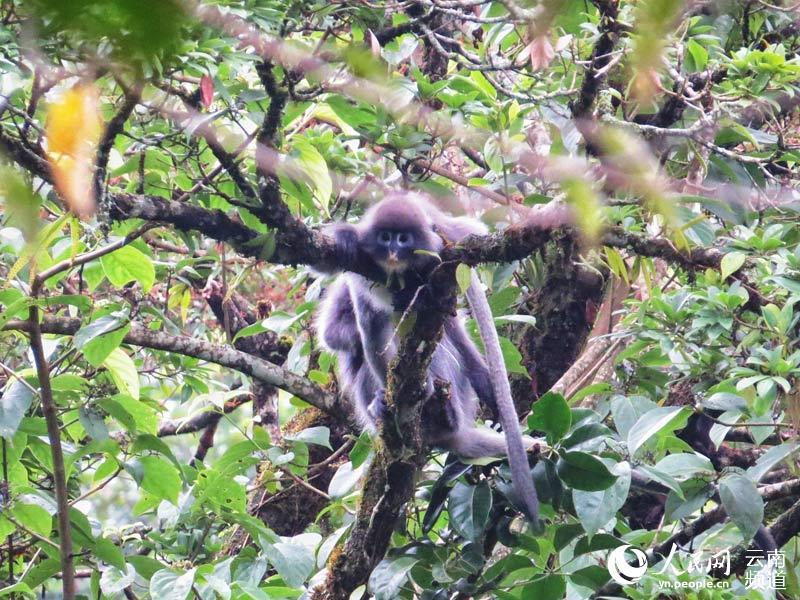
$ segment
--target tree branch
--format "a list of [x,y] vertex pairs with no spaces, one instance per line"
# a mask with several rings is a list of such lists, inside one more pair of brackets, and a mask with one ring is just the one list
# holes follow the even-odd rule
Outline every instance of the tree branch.
[[223,416],[231,413],[245,404],[253,400],[253,394],[247,391],[225,401],[222,408],[211,405],[205,410],[193,416],[177,420],[165,420],[160,424],[157,432],[159,437],[166,437],[189,433],[194,433],[219,422]]
[[[241,255],[289,265],[305,264],[327,272],[351,271],[376,281],[384,281],[385,275],[364,256],[358,256],[353,259],[341,256],[332,240],[318,230],[310,228],[292,217],[293,222],[286,229],[279,227],[275,234],[275,250],[271,256],[263,256],[267,243],[262,235],[218,210],[210,210],[153,196],[119,194],[112,197],[111,216],[117,220],[140,218],[150,221],[170,224],[183,231],[197,231],[215,240],[227,242]],[[527,220],[502,232],[483,236],[470,236],[458,244],[446,247],[440,255],[443,262],[461,262],[472,266],[487,262],[509,262],[527,257],[553,239],[554,231],[561,229],[571,230],[568,207],[558,204],[551,204],[531,214]],[[695,247],[686,252],[679,251],[668,238],[655,238],[611,227],[601,236],[600,244],[625,249],[642,256],[658,257],[688,269],[719,267],[725,251],[709,247]]]
[[600,13],[600,35],[593,49],[590,66],[585,74],[578,98],[570,103],[570,108],[574,118],[579,119],[589,117],[596,98],[601,86],[605,80],[605,68],[613,58],[612,52],[619,36],[620,28],[618,20],[619,0],[593,0]]
[[[39,321],[41,312],[35,302],[29,309],[29,320],[19,322],[29,330],[31,348],[37,373],[43,415],[45,419],[53,466],[53,478],[57,511],[57,523],[59,535],[58,545],[62,578],[62,592],[64,600],[73,600],[75,596],[75,576],[72,549],[71,528],[69,514],[69,500],[63,451],[61,443],[59,418],[51,387],[49,363],[45,354],[42,339],[42,328]],[[38,296],[40,286],[34,285],[31,293],[35,300]]]
[[122,105],[106,126],[103,136],[98,145],[95,162],[94,185],[95,198],[99,200],[103,197],[103,188],[105,181],[110,152],[117,136],[123,131],[125,124],[139,101],[143,87],[142,83],[137,83],[130,88],[124,87],[124,96]]
[[39,177],[45,181],[52,182],[52,176],[46,159],[25,146],[22,142],[9,136],[0,127],[0,151],[7,155],[21,166],[32,174]]
[[[310,404],[328,413],[341,415],[346,419],[351,418],[349,405],[310,381],[276,365],[226,346],[222,346],[185,336],[175,336],[160,332],[150,330],[139,324],[132,324],[130,330],[122,341],[128,344],[171,352],[200,359],[239,371],[267,384],[283,389],[297,396]],[[62,335],[74,335],[81,327],[81,319],[62,317],[46,317],[41,324],[41,332]],[[6,330],[17,330],[31,332],[30,321],[11,320],[2,328]]]

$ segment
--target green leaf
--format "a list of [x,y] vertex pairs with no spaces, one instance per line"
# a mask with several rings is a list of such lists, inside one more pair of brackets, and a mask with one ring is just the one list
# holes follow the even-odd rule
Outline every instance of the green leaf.
[[77,331],[73,339],[75,346],[82,351],[88,362],[93,366],[100,366],[112,351],[119,346],[130,328],[127,324],[127,314],[120,313],[100,317]]
[[95,551],[96,556],[107,564],[117,569],[120,574],[124,573],[126,569],[126,564],[124,555],[122,551],[114,542],[107,538],[101,537],[96,538]]
[[332,477],[328,487],[328,494],[334,498],[342,498],[355,489],[364,472],[364,467],[367,466],[363,464],[358,468],[353,468],[352,463],[348,461],[340,465]]
[[686,47],[692,59],[693,65],[692,71],[695,72],[704,70],[708,62],[708,51],[694,39],[690,38],[687,43]]
[[602,491],[584,491],[577,489],[573,491],[573,502],[577,514],[586,532],[591,535],[596,533],[612,519],[627,500],[631,479],[631,471],[629,463],[624,462],[615,464],[611,472],[618,477],[612,486]]
[[155,281],[155,269],[150,258],[142,252],[132,246],[127,245],[100,258],[101,265],[107,278],[114,286],[119,287],[134,281],[140,283],[145,293],[149,292]]
[[16,378],[10,377],[6,383],[5,389],[0,397],[0,437],[11,439],[16,432],[25,414],[31,405],[33,397],[33,391],[26,385]]
[[552,445],[563,437],[570,428],[572,416],[569,406],[561,394],[547,392],[533,405],[531,414],[528,418],[528,427],[533,430],[543,431],[546,435],[548,443]]
[[280,312],[276,311],[270,315],[267,319],[263,320],[261,324],[265,330],[274,331],[275,333],[282,334],[298,321],[307,315],[309,311],[302,311],[299,313],[294,315],[284,312]]
[[173,504],[177,504],[178,498],[181,488],[181,479],[175,466],[158,456],[142,456],[138,461],[143,469],[143,476],[141,482],[141,488],[160,499],[165,499],[169,501]]
[[600,533],[601,534],[583,536],[575,545],[574,552],[575,556],[592,552],[596,552],[600,550],[609,550],[620,546],[624,544],[622,540],[610,534]]
[[479,89],[484,93],[488,100],[495,100],[497,97],[497,92],[492,84],[488,80],[480,71],[474,70],[470,72],[470,77],[472,81],[476,86]]
[[498,316],[494,318],[495,323],[504,323],[508,322],[513,323],[520,323],[530,325],[532,326],[536,324],[536,319],[533,315],[514,314],[509,315],[504,315]]
[[723,477],[719,485],[719,492],[723,507],[742,533],[745,543],[749,542],[763,522],[764,514],[764,502],[753,481],[740,473],[730,473]]
[[300,431],[295,434],[287,435],[284,438],[285,440],[310,444],[314,444],[322,446],[332,450],[330,443],[330,431],[328,427],[319,426],[315,427],[311,427]]
[[387,558],[381,561],[375,568],[369,578],[369,590],[374,596],[376,600],[393,600],[400,597],[399,591],[402,586],[407,580],[409,571],[419,562],[419,559],[408,556],[401,556],[394,558]]
[[673,431],[684,426],[691,411],[687,407],[668,406],[652,409],[641,416],[631,428],[628,435],[628,450],[632,457],[645,443],[654,438],[662,431]]
[[509,338],[503,336],[499,336],[499,340],[502,353],[506,368],[508,373],[514,373],[522,375],[529,379],[530,376],[526,368],[522,363],[523,359],[522,355],[519,350]]
[[[589,422],[575,428],[570,434],[560,440],[561,448],[572,450],[581,451],[589,451],[595,449],[600,445],[612,440],[616,439],[614,432],[604,425],[596,422]],[[598,440],[598,438],[607,438],[607,440]]]
[[746,260],[746,255],[742,252],[731,252],[726,254],[725,254],[721,260],[720,267],[721,276],[724,281],[726,279],[731,275],[740,269],[744,264]]
[[0,597],[5,597],[9,596],[13,598],[17,598],[19,594],[36,598],[36,594],[25,582],[20,581],[16,583],[0,589]]
[[333,187],[327,164],[324,158],[312,144],[303,139],[295,139],[293,145],[293,150],[296,155],[296,163],[302,170],[302,175],[310,185],[311,189],[323,210],[327,213],[329,203]]
[[677,480],[667,474],[662,472],[654,467],[651,467],[647,465],[638,465],[636,469],[641,474],[646,475],[649,479],[661,484],[668,488],[677,495],[681,500],[685,497],[682,489]]
[[187,596],[191,593],[194,582],[196,569],[192,569],[184,573],[168,569],[164,569],[154,574],[150,580],[149,592],[152,598],[162,600],[186,600]]
[[95,539],[92,533],[91,525],[86,515],[72,506],[69,510],[69,517],[73,541],[80,546],[91,551],[95,550]]
[[136,575],[136,571],[132,565],[126,565],[123,559],[123,563],[121,567],[112,566],[103,570],[100,580],[100,588],[104,595],[111,596],[122,593],[124,589],[133,584]]
[[110,398],[98,400],[98,403],[132,433],[138,432],[156,435],[158,423],[158,415],[151,406],[126,394],[116,394]]
[[209,503],[215,512],[219,512],[224,509],[242,513],[246,510],[246,491],[243,485],[236,481],[231,477],[213,469],[200,472],[193,491],[198,505]]
[[144,579],[149,581],[155,573],[166,567],[159,561],[150,557],[137,555],[132,555],[127,558],[127,562],[135,568],[137,573]]
[[566,591],[566,581],[564,575],[552,574],[536,580],[522,588],[521,598],[529,598],[539,600],[560,600],[565,597]]
[[666,456],[657,462],[654,468],[658,471],[679,481],[684,481],[698,476],[703,477],[709,477],[716,472],[711,462],[707,457],[694,453],[675,453]]
[[581,525],[577,523],[570,523],[558,525],[555,531],[553,542],[555,549],[559,552],[565,548],[577,537],[583,533],[583,529]]
[[470,287],[472,271],[470,266],[460,262],[456,269],[456,279],[461,295],[465,294]]
[[47,537],[51,534],[52,520],[52,516],[46,509],[37,504],[31,504],[15,503],[12,512],[17,521],[24,523],[26,527],[43,536]]
[[3,164],[0,168],[0,196],[3,200],[4,226],[13,227],[21,231],[26,241],[32,242],[42,223],[39,214],[41,196],[33,192],[30,185],[17,169]]
[[755,464],[747,469],[746,474],[753,482],[757,483],[777,464],[781,462],[796,451],[800,446],[797,442],[787,442],[773,447],[758,458]]
[[449,459],[441,474],[431,489],[427,508],[423,520],[422,526],[424,533],[430,531],[435,524],[441,513],[448,496],[452,483],[471,469],[471,466],[453,458]]
[[573,572],[568,575],[571,581],[577,585],[590,588],[590,589],[597,590],[610,580],[610,575],[607,569],[596,565],[592,565]]
[[22,581],[31,588],[35,589],[53,577],[61,571],[60,560],[53,558],[46,558],[32,567],[25,575]]
[[257,444],[250,439],[246,439],[233,445],[227,449],[223,455],[214,463],[213,468],[220,472],[230,476],[241,474],[251,467],[261,461],[257,454],[260,450]]
[[103,366],[107,368],[113,380],[119,391],[123,394],[127,394],[136,400],[139,400],[139,385],[138,372],[133,361],[122,348],[117,347],[109,354],[103,362]]
[[487,524],[489,514],[492,504],[492,494],[487,482],[483,481],[476,485],[469,485],[459,482],[453,487],[448,497],[448,511],[450,515],[450,524],[458,533],[468,540],[477,541],[481,536]]
[[[287,540],[271,544],[264,548],[264,552],[270,562],[289,587],[296,588],[301,587],[311,573],[315,565],[314,555],[311,549],[306,545],[293,540],[293,538],[281,538]],[[302,535],[295,537],[302,538]]]
[[613,485],[617,477],[611,473],[602,461],[589,454],[581,452],[564,452],[560,456],[556,466],[558,475],[566,484],[575,489],[589,491],[603,491]]
[[608,264],[612,272],[627,283],[628,281],[628,268],[621,255],[616,249],[609,247],[604,248]]
[[31,306],[31,299],[27,297],[21,297],[9,303],[4,311],[0,312],[0,328],[2,328],[7,322],[16,317],[21,317],[26,318],[27,309]]
[[261,322],[257,322],[242,328],[238,331],[233,338],[231,344],[242,338],[253,336],[267,331],[267,328]]
[[780,286],[785,288],[789,291],[796,294],[800,294],[800,281],[786,277],[781,276],[771,277],[770,279]]
[[354,468],[358,468],[369,456],[372,449],[371,439],[368,432],[364,431],[356,440],[355,444],[349,454],[350,460]]

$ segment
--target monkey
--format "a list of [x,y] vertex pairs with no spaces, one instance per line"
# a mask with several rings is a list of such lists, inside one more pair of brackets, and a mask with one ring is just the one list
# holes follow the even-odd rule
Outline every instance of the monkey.
[[[385,274],[386,284],[377,284],[353,272],[341,273],[324,294],[317,316],[316,327],[322,346],[337,356],[339,377],[343,393],[353,402],[356,416],[361,426],[374,434],[384,414],[384,398],[388,364],[396,352],[393,316],[407,309],[424,283],[424,275],[436,262],[446,242],[458,242],[470,235],[488,233],[487,226],[473,218],[447,216],[420,194],[396,190],[368,209],[357,224],[338,223],[326,229],[345,263],[362,257]],[[501,455],[508,452],[515,492],[531,522],[538,528],[538,502],[525,451],[534,441],[530,438],[522,439],[513,404],[495,389],[485,360],[467,333],[462,316],[456,314],[445,317],[443,336],[432,356],[426,387],[430,397],[435,379],[449,382],[451,400],[445,408],[447,418],[423,420],[423,435],[427,444],[451,451],[464,459]],[[505,436],[487,427],[474,425],[477,409],[476,395],[504,424]],[[476,292],[486,301],[483,289],[477,288],[477,277],[474,273],[468,296],[472,305]],[[494,325],[486,303],[482,315],[494,332]],[[473,317],[479,318],[473,305]],[[501,363],[503,377],[508,378]]]

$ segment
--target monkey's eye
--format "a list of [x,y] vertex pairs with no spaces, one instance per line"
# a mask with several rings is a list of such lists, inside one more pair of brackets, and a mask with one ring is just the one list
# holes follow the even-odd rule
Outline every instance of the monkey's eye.
[[380,245],[387,246],[389,245],[392,239],[392,234],[388,231],[384,230],[379,232],[378,237],[378,241]]
[[399,233],[397,239],[399,246],[407,246],[413,243],[413,235],[409,233]]

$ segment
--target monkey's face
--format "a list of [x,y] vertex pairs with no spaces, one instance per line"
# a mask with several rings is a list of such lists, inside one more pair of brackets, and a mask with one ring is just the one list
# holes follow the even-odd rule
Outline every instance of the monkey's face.
[[402,229],[378,229],[375,233],[374,238],[369,245],[370,254],[376,262],[390,274],[399,274],[408,269],[415,255],[415,251],[420,249],[419,243],[421,236],[417,235],[414,231]]

